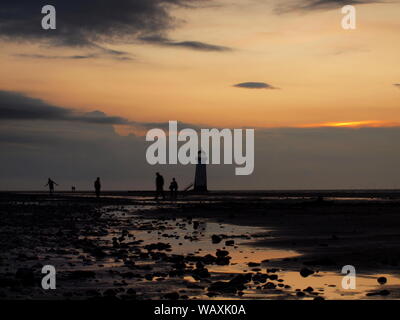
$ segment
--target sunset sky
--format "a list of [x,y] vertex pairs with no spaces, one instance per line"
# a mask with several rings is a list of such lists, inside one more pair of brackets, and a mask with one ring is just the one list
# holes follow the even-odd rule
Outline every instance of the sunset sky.
[[[127,0],[114,2],[108,1],[4,1],[0,4],[0,90],[5,94],[0,99],[0,117],[3,133],[2,143],[10,143],[4,132],[22,132],[32,125],[32,121],[20,131],[17,119],[24,118],[24,107],[11,116],[4,101],[8,99],[40,99],[41,103],[81,114],[99,111],[110,117],[128,122],[122,126],[116,121],[109,122],[120,136],[135,131],[133,123],[150,124],[175,120],[196,126],[237,128],[252,127],[262,130],[287,128],[306,131],[315,128],[332,127],[338,130],[348,127],[370,127],[374,129],[397,130],[400,123],[400,72],[398,67],[400,52],[400,1],[336,0]],[[317,180],[311,186],[287,180],[267,185],[259,179],[248,184],[247,188],[375,187],[397,187],[397,182],[393,181],[386,185],[383,177],[379,183],[374,175],[371,179],[342,183],[338,180],[331,184]],[[57,30],[41,30],[41,6],[52,3],[57,9]],[[344,30],[341,26],[341,6],[353,4],[357,11],[357,30]],[[3,164],[13,162],[21,150],[17,149]],[[114,183],[113,188],[134,186],[128,183]],[[228,188],[233,183],[228,178],[219,188]],[[22,174],[17,182],[10,183],[15,186],[24,180]],[[29,182],[24,187],[32,187],[37,183]],[[32,127],[29,132],[38,132],[38,127]],[[388,170],[387,177],[393,176],[393,171]],[[48,119],[34,119],[37,123]]]
[[[378,3],[357,5],[357,30],[345,30],[341,28],[342,13],[340,9],[347,1],[326,1],[327,7],[311,6],[307,9],[300,9],[301,4],[321,1],[292,1],[221,0],[217,1],[190,1],[190,7],[174,5],[165,9],[171,20],[160,32],[173,41],[196,41],[227,48],[220,51],[195,50],[188,47],[163,46],[158,43],[145,43],[134,37],[112,39],[107,33],[104,41],[96,43],[109,49],[126,52],[130,60],[117,60],[109,56],[89,57],[99,51],[93,48],[57,47],[31,36],[30,42],[7,41],[2,44],[0,67],[0,87],[4,90],[19,91],[57,105],[89,111],[97,110],[139,121],[159,121],[178,120],[191,123],[219,126],[293,126],[331,122],[372,121],[400,121],[400,89],[394,86],[400,79],[398,60],[400,52],[400,3]],[[263,82],[280,89],[245,89],[232,86],[243,82]],[[63,11],[61,6],[58,10],[58,28],[63,28]],[[62,56],[87,55],[87,59],[61,59]],[[44,36],[53,31],[39,30]],[[37,15],[39,29],[42,15]],[[40,0],[36,6],[40,13]],[[86,15],[96,14],[95,10]]]

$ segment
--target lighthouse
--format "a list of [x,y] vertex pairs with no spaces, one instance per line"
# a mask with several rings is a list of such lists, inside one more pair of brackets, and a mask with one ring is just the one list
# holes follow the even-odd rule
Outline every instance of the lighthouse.
[[196,165],[195,178],[194,187],[194,191],[200,193],[204,193],[208,191],[207,188],[207,183],[206,162],[206,158],[202,157],[202,153],[201,149],[198,153],[198,162]]

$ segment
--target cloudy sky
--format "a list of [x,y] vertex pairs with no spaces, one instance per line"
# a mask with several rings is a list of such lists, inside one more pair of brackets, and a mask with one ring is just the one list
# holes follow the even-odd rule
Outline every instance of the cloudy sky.
[[[334,0],[171,0],[67,1],[3,0],[0,7],[0,80],[0,189],[41,189],[50,175],[66,190],[75,184],[78,189],[89,189],[95,177],[102,176],[105,189],[148,189],[153,187],[153,175],[156,170],[162,171],[167,179],[175,175],[182,186],[192,183],[194,167],[176,166],[153,167],[146,165],[144,131],[162,125],[169,120],[178,120],[183,127],[256,128],[255,172],[249,177],[235,177],[233,166],[209,166],[210,189],[400,188],[400,152],[398,146],[400,134],[400,73],[398,67],[400,48],[400,1]],[[57,9],[57,30],[41,30],[41,6],[52,3]],[[357,11],[357,30],[341,29],[341,6],[353,4]]]

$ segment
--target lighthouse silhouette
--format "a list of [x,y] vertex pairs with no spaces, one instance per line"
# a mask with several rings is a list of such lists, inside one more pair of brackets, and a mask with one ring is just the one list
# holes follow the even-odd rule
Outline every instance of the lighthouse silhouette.
[[195,177],[194,188],[194,192],[202,193],[206,193],[208,191],[207,188],[207,183],[206,162],[206,158],[202,151],[200,149],[198,152],[198,162],[196,165]]

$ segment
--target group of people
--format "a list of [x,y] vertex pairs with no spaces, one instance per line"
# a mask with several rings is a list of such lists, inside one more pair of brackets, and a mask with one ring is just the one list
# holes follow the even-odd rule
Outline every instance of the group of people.
[[[162,175],[158,172],[156,174],[156,196],[155,198],[157,201],[160,195],[164,201],[165,200],[164,187],[164,179]],[[178,191],[178,185],[175,178],[173,178],[171,182],[169,187],[170,193],[170,198],[171,200],[175,200],[177,199]]]
[[[100,197],[101,187],[101,182],[99,177],[98,176],[94,183],[94,187],[97,199],[98,198]],[[55,186],[57,185],[58,187],[58,184],[50,178],[48,178],[48,181],[46,185],[44,186],[48,186],[50,195],[53,195]],[[71,188],[72,192],[75,192],[76,190],[75,186],[72,186]]]
[[[158,172],[156,174],[156,195],[155,199],[158,200],[160,195],[164,201],[165,200],[164,187],[164,179],[162,175]],[[171,182],[169,187],[170,193],[170,198],[171,200],[175,200],[177,199],[178,191],[178,185],[175,178],[173,178]],[[94,185],[95,193],[97,198],[101,197],[100,196],[101,190],[101,182],[99,177],[95,180]],[[58,187],[58,184],[50,178],[48,178],[48,183],[44,186],[48,186],[50,195],[53,195],[55,186],[57,185]],[[72,191],[74,192],[76,187],[72,187]]]

